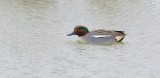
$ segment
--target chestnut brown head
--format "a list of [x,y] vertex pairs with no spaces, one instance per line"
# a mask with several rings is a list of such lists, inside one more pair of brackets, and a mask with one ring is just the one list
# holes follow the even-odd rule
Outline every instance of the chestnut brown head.
[[74,35],[83,36],[87,34],[88,32],[89,34],[88,28],[87,28],[84,26],[78,25],[80,26],[77,26],[75,27],[73,32],[67,35],[68,36]]

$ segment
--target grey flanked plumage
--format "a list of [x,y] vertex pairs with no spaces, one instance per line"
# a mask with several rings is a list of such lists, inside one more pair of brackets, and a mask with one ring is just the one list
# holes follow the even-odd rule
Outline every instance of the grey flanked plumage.
[[79,25],[81,26],[77,26],[73,29],[75,30],[70,34],[67,35],[69,36],[74,35],[78,35],[79,36],[79,40],[82,42],[90,44],[108,44],[116,42],[120,42],[125,38],[125,34],[124,31],[120,31],[110,30],[105,30],[103,29],[91,31],[89,32],[87,28],[84,26],[83,26]]

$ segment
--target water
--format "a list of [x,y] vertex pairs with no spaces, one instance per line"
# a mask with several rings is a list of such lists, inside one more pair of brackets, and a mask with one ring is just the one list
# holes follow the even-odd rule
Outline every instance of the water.
[[[158,0],[69,0],[28,0],[1,0],[0,3],[0,69],[0,78],[160,78],[160,55],[159,51],[160,45],[160,1]],[[124,39],[123,43],[119,43],[111,45],[106,46],[102,45],[92,45],[79,43],[76,36],[67,37],[66,35],[71,32],[76,25],[85,25],[91,30],[102,28],[107,29],[124,30],[127,34],[126,38]]]

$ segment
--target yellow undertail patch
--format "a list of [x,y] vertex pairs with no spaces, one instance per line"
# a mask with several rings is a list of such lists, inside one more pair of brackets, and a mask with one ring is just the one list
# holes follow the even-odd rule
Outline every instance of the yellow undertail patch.
[[124,37],[122,36],[117,36],[116,35],[115,40],[119,42],[123,40]]

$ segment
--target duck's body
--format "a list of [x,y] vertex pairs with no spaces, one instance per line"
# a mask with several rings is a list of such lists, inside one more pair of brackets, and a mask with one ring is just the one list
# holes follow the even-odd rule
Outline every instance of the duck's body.
[[89,32],[87,28],[83,26],[77,26],[74,28],[74,32],[70,34],[68,34],[68,36],[73,35],[78,35],[80,39],[80,41],[85,43],[92,44],[107,44],[116,42],[120,42],[124,39],[125,35],[124,31],[119,31],[109,30],[105,30],[103,29],[91,31]]

